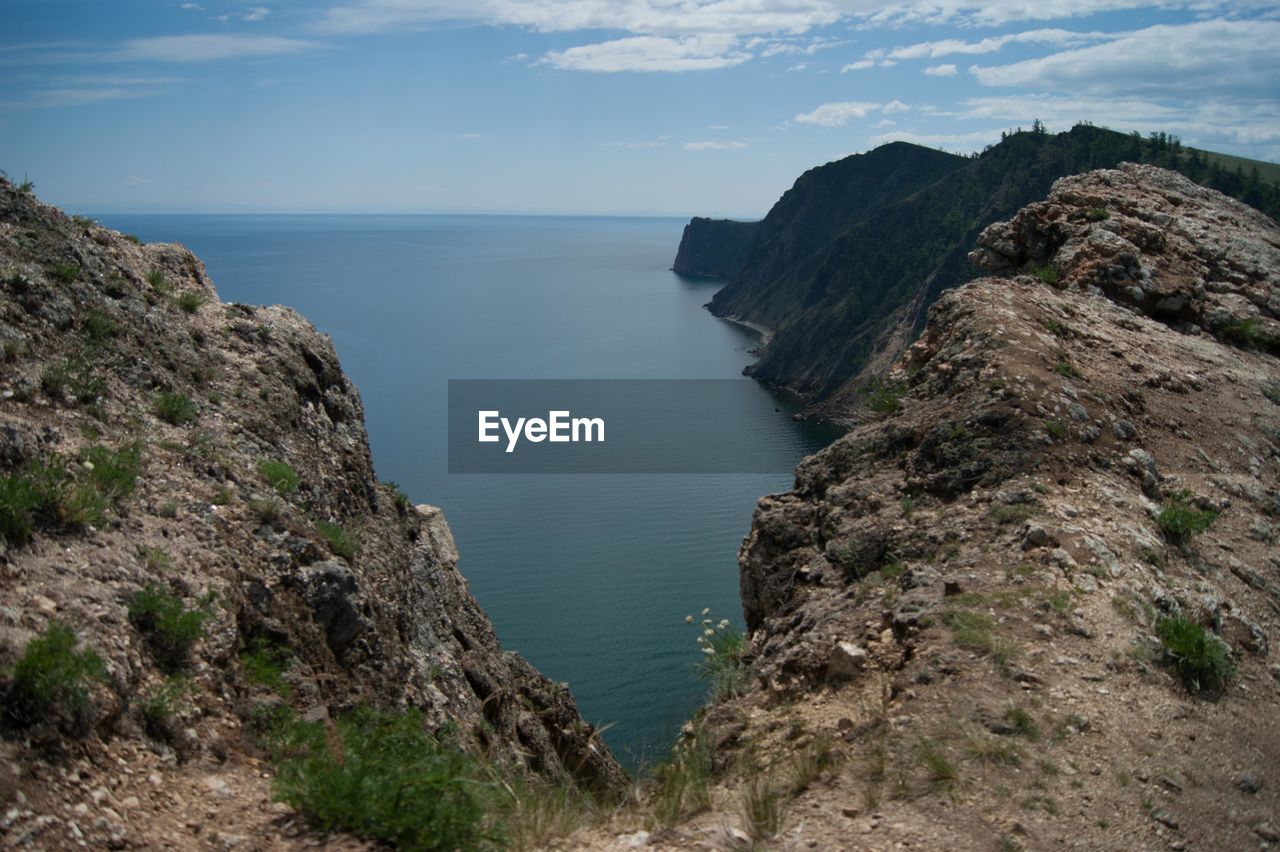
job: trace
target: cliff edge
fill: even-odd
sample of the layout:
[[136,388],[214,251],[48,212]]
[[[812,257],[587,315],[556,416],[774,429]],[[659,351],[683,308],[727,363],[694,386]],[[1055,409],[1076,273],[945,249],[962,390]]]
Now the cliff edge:
[[[198,259],[180,246],[141,242],[39,203],[28,188],[0,181],[0,661],[5,699],[0,764],[3,845],[172,848],[291,845],[306,842],[306,828],[289,807],[271,804],[271,766],[255,743],[255,724],[282,709],[333,729],[333,721],[354,708],[418,709],[428,729],[446,729],[459,746],[510,769],[593,790],[616,788],[624,776],[593,727],[579,716],[570,693],[502,646],[456,567],[458,555],[441,511],[411,501],[374,475],[358,392],[343,374],[331,341],[289,308],[222,303]],[[58,679],[48,660],[84,668],[79,688]]]
[[748,639],[741,694],[711,705],[686,731],[685,755],[713,748],[714,778],[702,812],[695,804],[655,843],[672,848],[772,846],[779,848],[1262,849],[1280,839],[1280,672],[1273,658],[1280,635],[1280,363],[1279,359],[1280,227],[1251,208],[1159,167],[1126,165],[1057,180],[1047,198],[984,230],[972,259],[993,273],[941,294],[923,331],[876,393],[878,415],[798,466],[793,490],[761,499],[739,557]]

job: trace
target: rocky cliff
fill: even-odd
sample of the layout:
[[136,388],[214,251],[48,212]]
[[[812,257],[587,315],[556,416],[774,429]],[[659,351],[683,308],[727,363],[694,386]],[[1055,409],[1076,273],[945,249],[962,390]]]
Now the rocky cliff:
[[[1045,196],[1054,179],[1091,169],[1113,166],[1123,161],[1156,162],[1223,186],[1274,214],[1280,207],[1280,190],[1213,169],[1201,153],[1188,151],[1162,137],[1144,139],[1082,124],[1063,134],[1017,132],[975,158],[958,157],[898,142],[812,170],[801,177],[756,229],[747,248],[733,252],[743,263],[724,277],[727,283],[708,306],[715,313],[764,325],[776,333],[748,374],[807,396],[823,413],[844,416],[862,401],[862,391],[889,366],[922,329],[928,307],[945,291],[971,278],[977,271],[966,257],[982,228]],[[718,232],[706,226],[685,233],[694,248],[681,247],[681,255],[716,255],[715,247],[703,244]]]
[[[419,708],[431,728],[448,727],[461,745],[506,766],[594,789],[617,786],[623,774],[567,691],[498,643],[492,625],[469,593],[448,526],[439,510],[411,501],[373,474],[359,394],[343,374],[331,342],[290,309],[222,303],[198,259],[178,245],[148,245],[42,204],[25,188],[0,180],[0,669],[6,694],[0,777],[3,845],[175,848],[242,843],[292,845],[304,830],[286,807],[270,804],[270,771],[249,732],[256,717],[284,703],[305,719],[327,720],[355,707]],[[71,628],[76,646],[102,660],[88,700],[50,702],[19,712],[49,692],[13,664],[56,624]]]
[[1280,839],[1280,678],[1274,655],[1280,636],[1280,366],[1276,309],[1280,294],[1280,227],[1259,212],[1166,170],[1127,165],[1057,181],[1046,199],[983,231],[972,259],[991,273],[940,295],[921,337],[892,368],[878,415],[798,466],[793,490],[761,499],[739,557],[751,684],[741,696],[712,706],[688,732],[691,743],[714,743],[719,771],[707,810],[650,839],[672,846],[773,844],[779,848],[1262,849]]

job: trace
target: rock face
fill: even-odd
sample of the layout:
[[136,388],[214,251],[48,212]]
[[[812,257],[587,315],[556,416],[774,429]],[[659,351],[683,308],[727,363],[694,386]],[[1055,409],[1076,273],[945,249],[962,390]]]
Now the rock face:
[[[1083,125],[1061,134],[1017,133],[975,158],[958,157],[898,142],[806,172],[755,228],[745,251],[736,245],[744,232],[733,230],[734,248],[713,244],[721,232],[704,224],[687,230],[679,252],[682,257],[742,257],[737,269],[725,261],[706,266],[700,274],[718,274],[728,282],[709,304],[713,313],[758,323],[776,332],[749,374],[763,381],[791,389],[810,399],[821,413],[843,416],[860,404],[866,383],[883,374],[922,329],[929,306],[945,291],[970,279],[977,271],[967,257],[983,228],[1044,197],[1055,179],[1094,168],[1114,166],[1124,161],[1156,161],[1213,180],[1200,158],[1173,151],[1168,145]],[[1280,206],[1273,188],[1252,191],[1225,179],[1221,181],[1274,213]]]
[[[982,848],[996,832],[1025,847],[1248,849],[1280,807],[1280,672],[1268,655],[1280,631],[1280,556],[1274,538],[1280,507],[1280,360],[1276,356],[1276,301],[1280,296],[1280,226],[1257,211],[1166,170],[1129,165],[1058,180],[1046,199],[983,231],[973,259],[997,274],[948,291],[932,306],[925,332],[889,374],[906,390],[895,411],[868,422],[798,466],[793,490],[761,500],[740,554],[742,596],[757,687],[735,711],[756,754],[787,748],[781,731],[810,730],[843,742],[852,769],[803,804],[806,825],[786,835],[786,842],[846,836],[839,805],[863,795],[876,802],[876,846]],[[1156,637],[1158,620],[1177,614],[1206,629],[1208,647],[1223,647],[1236,673],[1224,691],[1206,697],[1178,682],[1175,656]],[[1217,514],[1202,535],[1181,536],[1163,513],[1172,505]]]
[[[139,810],[89,838],[91,847],[116,835],[149,846],[177,817],[162,788],[182,789],[194,767],[213,765],[237,778],[229,808],[268,791],[241,727],[256,705],[280,700],[247,677],[242,657],[259,642],[288,650],[289,700],[300,714],[319,719],[359,705],[420,708],[432,725],[454,725],[462,742],[500,760],[593,788],[620,784],[623,773],[567,691],[501,645],[456,567],[458,555],[441,511],[411,503],[373,474],[359,394],[343,374],[331,342],[291,309],[221,303],[199,260],[178,245],[148,245],[53,209],[6,181],[0,181],[0,477],[60,466],[72,494],[98,494],[109,503],[103,511],[83,511],[69,498],[54,512],[35,512],[30,542],[0,536],[0,669],[6,670],[31,638],[53,621],[68,624],[106,663],[94,736],[75,745],[82,779],[115,777],[112,798],[137,797]],[[126,612],[133,595],[149,585],[195,605],[209,591],[217,598],[187,667],[191,693],[178,711],[181,749],[147,741],[142,699],[162,683],[164,674]],[[80,795],[61,770],[17,742],[4,756],[22,769],[16,783],[33,813],[58,814],[46,837],[74,836],[60,809]],[[128,491],[93,490],[92,452],[137,448],[139,475]],[[212,819],[249,820],[254,833],[273,834],[265,801],[253,809]],[[120,783],[116,759],[123,755],[135,776]],[[155,764],[161,782],[145,784],[147,760]]]

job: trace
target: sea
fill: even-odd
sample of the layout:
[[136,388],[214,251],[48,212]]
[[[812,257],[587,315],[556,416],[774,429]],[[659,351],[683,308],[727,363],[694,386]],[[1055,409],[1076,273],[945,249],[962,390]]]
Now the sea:
[[442,506],[459,546],[461,570],[506,648],[517,651],[552,679],[568,683],[584,717],[605,728],[604,738],[626,766],[641,770],[665,757],[682,725],[706,698],[707,685],[698,678],[697,623],[703,610],[742,627],[736,556],[758,497],[791,487],[790,467],[839,435],[830,425],[793,421],[794,401],[758,385],[767,402],[724,411],[720,429],[726,446],[769,455],[766,474],[449,474],[446,448],[447,384],[450,379],[726,379],[739,377],[761,342],[756,332],[714,317],[703,308],[720,284],[683,278],[670,271],[685,220],[668,218],[418,215],[95,214],[94,219],[144,240],[182,243],[203,260],[224,301],[292,306],[333,339],[343,366],[362,396],[374,463],[380,479],[395,481],[416,502]]

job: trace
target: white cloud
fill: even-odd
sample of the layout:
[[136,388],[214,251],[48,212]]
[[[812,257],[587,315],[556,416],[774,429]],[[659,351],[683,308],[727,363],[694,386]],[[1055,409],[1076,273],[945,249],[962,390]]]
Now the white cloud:
[[537,64],[548,64],[561,69],[601,72],[637,71],[642,72],[674,72],[716,69],[734,66],[750,60],[752,55],[738,48],[738,40],[730,36],[696,35],[679,38],[637,36],[547,52]]
[[136,39],[126,42],[119,50],[100,58],[112,60],[170,62],[179,63],[266,57],[295,54],[317,46],[316,42],[272,36],[252,36],[208,34],[196,35],[166,36]]
[[708,128],[712,130],[718,131],[722,131],[726,130],[731,129],[729,125],[722,125],[717,124],[713,125],[709,125]]
[[910,111],[911,106],[895,99],[882,107],[881,111],[886,114]]
[[458,134],[458,138],[462,140],[476,140],[482,138],[482,134],[474,132],[469,132],[465,133]]
[[1217,92],[1233,96],[1250,91],[1274,96],[1276,82],[1280,77],[1280,51],[1275,50],[1280,38],[1280,21],[1255,20],[1251,21],[1208,20],[1184,25],[1160,25],[1120,35],[1108,42],[1007,65],[970,68],[971,73],[984,85],[1017,87],[1076,92],[1144,92],[1178,94]]
[[191,11],[200,11],[204,9],[199,3],[192,2],[185,2],[180,5],[180,9]]
[[810,113],[798,114],[793,119],[796,123],[805,124],[811,124],[824,127],[836,127],[845,125],[852,119],[861,119],[866,117],[868,113],[881,107],[878,103],[851,101],[847,102],[831,102],[820,105]]
[[255,22],[263,20],[270,14],[271,10],[265,7],[255,7],[247,10],[241,15],[244,21]]
[[647,140],[624,142],[619,141],[604,143],[605,147],[613,147],[629,149],[648,149],[664,147],[670,137],[663,135]]
[[790,66],[785,70],[788,72],[798,72],[806,70],[808,66],[806,63],[802,63]]
[[514,62],[520,62],[528,59],[528,53],[520,52],[509,56],[502,60],[503,64]]
[[700,142],[687,142],[683,144],[683,149],[691,151],[707,151],[740,150],[748,148],[746,143],[739,141],[729,141],[725,142],[717,141],[702,141]]
[[873,60],[865,59],[847,64],[841,68],[841,73],[845,73],[850,71],[863,70],[874,67],[875,63]]
[[892,120],[888,119],[882,119],[874,125],[876,128],[880,128],[891,127],[896,126],[896,122]]
[[1085,17],[1109,11],[1136,9],[1192,10],[1201,13],[1223,10],[1271,9],[1275,0],[1074,0],[1070,4],[1009,0],[733,0],[596,0],[571,4],[562,0],[347,0],[327,9],[317,26],[329,32],[356,33],[386,32],[450,22],[525,27],[542,33],[584,30],[615,30],[634,34],[671,36],[710,33],[743,37],[750,35],[802,35],[816,28],[838,23],[868,26],[885,26],[916,22],[993,26],[1017,22]]
[[938,58],[953,55],[977,55],[997,52],[1008,44],[1024,43],[1033,44],[1049,44],[1059,46],[1075,46],[1108,39],[1116,36],[1100,32],[1081,33],[1058,29],[1040,29],[987,38],[974,42],[952,39],[924,42],[887,50],[887,56],[894,59]]
[[941,65],[927,67],[921,72],[927,75],[942,77],[954,77],[957,73],[957,66],[954,64],[939,64]]

